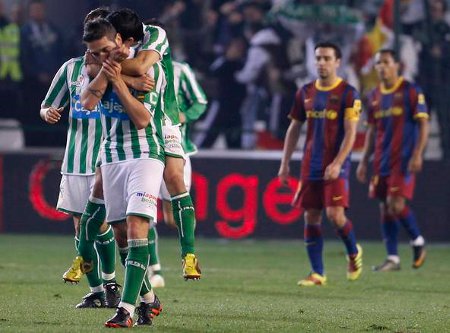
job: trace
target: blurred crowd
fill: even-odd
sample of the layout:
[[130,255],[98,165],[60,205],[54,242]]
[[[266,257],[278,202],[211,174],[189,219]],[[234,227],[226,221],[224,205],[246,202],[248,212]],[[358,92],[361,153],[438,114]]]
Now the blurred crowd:
[[[325,40],[334,41],[342,48],[343,54],[340,74],[361,91],[363,96],[376,85],[376,78],[372,69],[372,56],[381,47],[394,47],[396,29],[401,32],[398,39],[404,77],[419,83],[425,91],[428,103],[438,119],[442,150],[445,158],[450,160],[450,113],[447,108],[450,94],[445,94],[450,80],[450,23],[446,0],[400,0],[398,20],[394,20],[394,0],[341,1],[308,0],[168,0],[159,2],[158,12],[138,11],[143,20],[155,17],[163,23],[168,33],[173,55],[176,60],[188,62],[195,70],[198,78],[207,93],[210,104],[205,117],[196,125],[195,140],[203,148],[213,147],[220,135],[228,148],[249,149],[280,148],[288,123],[287,116],[297,87],[315,78],[314,61],[314,43]],[[57,69],[66,59],[84,54],[84,47],[81,43],[81,22],[71,29],[60,30],[47,18],[45,1],[31,0],[21,5],[14,5],[7,11],[0,0],[0,117],[17,119],[24,129],[26,146],[64,146],[65,135],[48,135],[48,129],[39,118],[39,106]],[[125,6],[132,8],[131,1],[100,1],[114,8]],[[100,5],[89,0],[90,6]]]

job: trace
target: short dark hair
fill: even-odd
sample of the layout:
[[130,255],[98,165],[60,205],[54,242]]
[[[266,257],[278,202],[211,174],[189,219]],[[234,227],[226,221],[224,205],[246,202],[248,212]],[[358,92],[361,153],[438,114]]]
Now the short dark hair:
[[93,20],[97,18],[106,18],[111,12],[109,8],[110,7],[98,7],[98,8],[91,10],[86,16],[83,23],[84,25],[88,22]]
[[114,41],[115,34],[116,36],[116,31],[114,27],[110,22],[103,18],[98,18],[91,21],[88,21],[84,27],[83,38],[83,42],[90,42],[98,40],[105,36]]
[[334,52],[337,60],[342,58],[342,53],[340,48],[335,43],[327,41],[323,41],[325,42],[320,42],[315,45],[314,51],[318,49],[319,48],[331,48],[335,51]]
[[400,61],[400,60],[397,53],[394,49],[386,48],[384,48],[377,51],[376,54],[388,54],[393,58],[394,62],[399,63]]
[[108,15],[106,19],[113,25],[116,30],[121,36],[124,41],[132,37],[136,41],[142,40],[144,36],[142,22],[136,12],[128,8],[124,8],[113,12]]

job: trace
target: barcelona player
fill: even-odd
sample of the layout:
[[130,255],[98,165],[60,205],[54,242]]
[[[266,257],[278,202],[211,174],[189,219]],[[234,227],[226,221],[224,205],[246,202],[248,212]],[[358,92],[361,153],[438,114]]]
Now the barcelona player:
[[383,236],[387,252],[387,258],[381,265],[374,267],[374,271],[392,271],[400,269],[400,260],[397,249],[397,238],[400,224],[404,226],[410,237],[413,250],[413,268],[418,268],[422,266],[426,256],[424,239],[420,232],[415,216],[405,200],[412,200],[415,183],[415,174],[421,170],[423,162],[422,156],[425,148],[428,135],[428,112],[423,93],[419,87],[399,76],[399,62],[395,52],[389,49],[384,49],[375,54],[375,68],[381,84],[370,94],[368,105],[368,127],[363,155],[357,170],[358,181],[365,182],[367,177],[368,160],[374,149],[373,174],[369,187],[370,197],[380,199],[380,205]]
[[322,210],[325,209],[327,218],[331,221],[346,248],[348,264],[347,279],[351,281],[358,279],[362,271],[362,248],[357,244],[352,223],[345,215],[345,210],[349,205],[349,188],[348,179],[350,167],[350,154],[356,135],[356,128],[360,113],[361,103],[357,90],[337,75],[337,70],[340,64],[341,54],[340,48],[332,43],[325,42],[315,45],[315,62],[318,79],[304,86],[297,91],[294,104],[289,115],[291,122],[286,134],[282,159],[278,175],[281,182],[287,184],[289,173],[289,163],[298,141],[302,124],[306,123],[307,130],[301,169],[301,185],[296,196],[298,202],[305,211],[304,239],[311,266],[311,272],[306,278],[298,281],[298,285],[307,287],[326,284],[326,280],[322,256],[323,248],[322,223]]

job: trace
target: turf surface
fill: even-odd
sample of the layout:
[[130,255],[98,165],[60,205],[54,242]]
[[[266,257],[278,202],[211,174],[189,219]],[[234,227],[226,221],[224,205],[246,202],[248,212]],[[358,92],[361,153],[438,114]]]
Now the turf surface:
[[[365,270],[361,279],[354,282],[346,282],[343,246],[340,242],[325,241],[325,264],[329,285],[318,288],[299,288],[295,282],[308,273],[309,268],[302,241],[236,241],[230,242],[199,239],[197,247],[204,274],[200,282],[182,280],[177,240],[160,238],[160,253],[167,287],[156,291],[163,304],[164,310],[151,327],[132,328],[136,331],[171,332],[433,332],[450,332],[450,247],[446,245],[428,245],[428,257],[424,267],[418,270],[410,268],[411,255],[409,246],[401,245],[402,271],[390,273],[372,273],[369,266],[381,263],[384,256],[382,243],[363,242]],[[75,305],[88,290],[85,279],[78,285],[63,284],[61,275],[70,264],[74,254],[73,241],[70,237],[17,235],[0,235],[0,332],[106,332],[103,324],[113,313],[113,309],[74,309]],[[118,267],[119,283],[123,278],[123,270]]]

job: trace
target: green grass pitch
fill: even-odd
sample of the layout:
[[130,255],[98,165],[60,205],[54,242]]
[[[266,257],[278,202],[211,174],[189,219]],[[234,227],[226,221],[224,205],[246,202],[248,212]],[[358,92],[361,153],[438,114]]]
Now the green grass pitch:
[[[297,280],[308,273],[309,267],[302,241],[223,241],[198,239],[197,248],[204,274],[201,281],[183,281],[177,240],[160,238],[160,253],[167,287],[156,291],[163,304],[164,310],[151,327],[132,328],[138,331],[169,332],[378,332],[450,332],[450,247],[446,245],[429,245],[427,263],[419,270],[412,270],[410,248],[405,244],[401,245],[402,271],[390,273],[374,273],[370,271],[371,265],[378,264],[385,257],[381,242],[364,242],[364,271],[361,279],[354,282],[346,282],[344,248],[340,242],[325,241],[325,264],[329,285],[319,288],[301,288],[296,285]],[[88,290],[85,279],[78,285],[63,284],[61,275],[70,264],[74,254],[73,240],[66,236],[0,235],[0,332],[106,332],[103,324],[113,313],[113,309],[74,309],[75,305]],[[123,269],[118,267],[118,281],[123,281]]]

